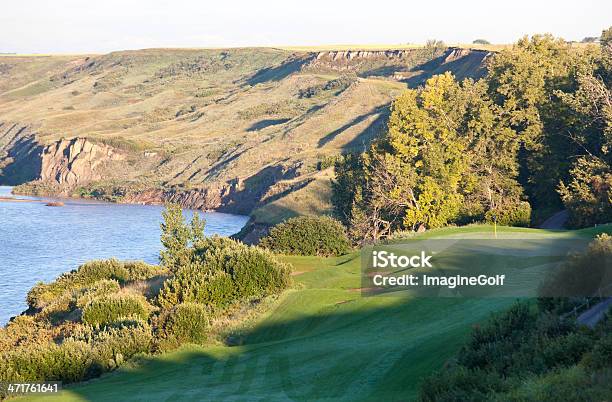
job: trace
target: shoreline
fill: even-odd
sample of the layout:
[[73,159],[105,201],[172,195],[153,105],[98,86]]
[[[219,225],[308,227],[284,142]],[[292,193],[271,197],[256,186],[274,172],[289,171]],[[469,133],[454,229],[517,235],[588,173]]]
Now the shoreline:
[[44,200],[29,199],[17,198],[12,197],[0,196],[0,202],[48,202]]
[[[11,194],[16,197],[18,196],[33,197],[41,198],[40,200],[18,199],[25,201],[32,201],[47,202],[59,200],[64,201],[80,201],[96,203],[105,203],[121,205],[159,206],[164,206],[167,201],[155,201],[151,200],[145,201],[127,201],[123,199],[115,200],[102,197],[83,197],[61,194],[46,193],[42,194],[37,194],[33,192],[14,192],[14,188],[18,186],[4,186],[11,188]],[[251,217],[250,213],[244,213],[238,208],[234,208],[223,206],[217,209],[205,208],[195,208],[183,205],[179,203],[184,210],[198,211],[206,213],[221,213]],[[18,198],[12,197],[0,196],[0,202],[10,202]],[[48,200],[42,199],[47,198]]]
[[[150,201],[134,202],[119,200],[112,200],[103,198],[56,195],[50,194],[40,195],[24,192],[14,193],[12,189],[16,186],[0,186],[1,187],[10,187],[12,196],[0,196],[0,202],[35,202],[44,203],[65,202],[76,203],[80,202],[84,204],[107,204],[133,206],[155,206],[162,207],[166,204],[162,201]],[[197,211],[204,213],[215,213],[240,216],[251,218],[251,215],[238,212],[230,208],[208,209],[192,208],[181,205],[182,210]],[[31,197],[35,197],[38,199],[16,198],[20,196]],[[245,224],[243,228],[247,225]]]

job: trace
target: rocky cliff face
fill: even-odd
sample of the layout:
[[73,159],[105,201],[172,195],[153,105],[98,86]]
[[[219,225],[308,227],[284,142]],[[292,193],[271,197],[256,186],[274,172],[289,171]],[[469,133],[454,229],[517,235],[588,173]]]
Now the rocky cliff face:
[[97,144],[83,138],[62,139],[43,148],[41,159],[41,170],[39,179],[43,181],[54,181],[63,186],[72,187],[80,184],[84,184],[104,178],[102,173],[110,162],[126,160],[125,154],[118,152],[112,147],[102,144]]
[[[73,196],[78,188],[80,196],[99,198],[105,200],[128,203],[151,204],[161,204],[165,202],[177,203],[186,208],[205,210],[218,210],[237,213],[247,214],[259,204],[277,182],[294,177],[297,166],[282,166],[268,167],[245,179],[236,178],[226,181],[215,181],[193,188],[181,186],[157,186],[152,183],[143,185],[136,180],[131,180],[126,172],[130,169],[128,160],[134,160],[137,156],[111,146],[84,138],[62,139],[43,146],[38,143],[34,131],[28,126],[0,123],[0,147],[0,184],[21,185],[15,188],[16,193],[43,196],[56,195]],[[120,179],[118,184],[113,184],[113,179]]]
[[393,59],[406,58],[412,54],[415,51],[410,49],[408,50],[386,50],[380,51],[358,50],[336,51],[324,51],[317,54],[313,63],[314,64],[318,62],[334,62],[338,63],[343,62],[348,62],[359,59]]
[[30,126],[17,123],[0,122],[0,184],[17,185],[28,182],[44,183],[52,188],[61,189],[62,194],[69,194],[74,187],[90,183],[104,178],[113,177],[112,171],[123,172],[120,168],[127,157],[126,153],[107,145],[94,142],[84,138],[63,139],[43,146],[38,141],[35,129]]
[[415,86],[420,84],[431,75],[450,71],[460,79],[467,77],[478,77],[483,74],[485,61],[492,54],[487,51],[457,48],[416,48],[414,49],[373,51],[367,50],[331,51],[319,52],[303,69],[307,71],[329,71],[351,73],[364,77],[372,76],[385,77],[403,81]]

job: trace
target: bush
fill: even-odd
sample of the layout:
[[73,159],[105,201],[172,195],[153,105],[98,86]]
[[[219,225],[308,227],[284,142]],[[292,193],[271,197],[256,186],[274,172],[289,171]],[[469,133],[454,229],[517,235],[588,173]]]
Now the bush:
[[95,299],[103,298],[102,297],[118,293],[121,289],[119,284],[116,280],[108,279],[104,279],[94,283],[91,287],[90,287],[82,291],[82,293],[76,296],[76,306],[82,309],[88,304]]
[[450,368],[426,377],[421,384],[420,390],[419,401],[427,402],[448,401],[488,401],[487,393],[493,390],[500,390],[503,386],[503,382],[498,377],[491,373],[479,369],[471,370],[461,366],[456,366]]
[[142,261],[127,261],[122,263],[124,268],[127,273],[127,278],[123,281],[129,281],[146,280],[156,276],[164,273],[164,270],[160,267],[156,265],[151,265],[146,263]]
[[71,290],[66,290],[65,292],[57,296],[45,304],[40,313],[41,316],[46,318],[53,322],[61,321],[70,315],[74,307],[75,299],[75,291]]
[[289,266],[280,262],[270,253],[255,247],[250,247],[237,252],[232,253],[227,261],[227,266],[226,271],[230,273],[235,285],[237,295],[242,298],[261,297],[279,292],[287,287],[290,281],[290,270]]
[[583,297],[599,293],[603,288],[609,284],[608,280],[612,274],[612,236],[605,234],[601,234],[590,243],[585,253],[577,254],[572,255],[553,272],[545,278],[538,290],[540,296],[545,297],[556,296]]
[[212,272],[200,264],[191,264],[186,267],[181,268],[174,277],[166,281],[157,299],[159,305],[164,308],[169,308],[180,303],[191,302],[201,303],[213,309],[224,308],[235,299],[235,289],[233,281],[230,275],[222,271],[218,271]]
[[527,202],[519,202],[517,203],[509,204],[496,209],[487,211],[485,215],[485,221],[492,223],[496,221],[498,225],[509,226],[528,227],[531,220],[531,205]]
[[562,401],[603,401],[608,400],[611,391],[609,383],[609,378],[607,383],[598,383],[597,377],[591,375],[579,366],[574,366],[566,369],[556,370],[542,376],[533,377],[524,379],[520,382],[518,387],[505,394],[501,394],[494,400],[507,401],[547,401],[551,402]]
[[345,75],[342,76],[331,80],[325,83],[309,87],[304,89],[300,89],[298,93],[298,98],[311,98],[316,96],[326,91],[335,91],[335,96],[342,92],[348,88],[356,81],[356,77]]
[[533,304],[522,302],[516,304],[506,312],[494,314],[483,326],[475,327],[470,340],[453,360],[438,372],[427,377],[420,388],[420,400],[429,401],[479,400],[512,401],[605,400],[604,396],[610,394],[612,343],[609,336],[611,323],[606,320],[601,321],[593,330],[579,326],[560,312],[552,313],[549,304],[545,310],[536,310]]
[[342,155],[338,154],[334,154],[332,155],[327,155],[317,162],[316,168],[320,171],[333,167],[338,163],[342,161],[343,157]]
[[330,217],[325,217],[304,216],[289,219],[282,223],[277,225],[271,229],[269,236],[262,239],[260,245],[277,253],[303,255],[334,256],[345,254],[350,250],[350,243],[343,227],[341,223]]
[[103,297],[99,299],[95,299],[83,309],[82,318],[83,322],[90,325],[105,325],[122,318],[138,318],[144,320],[148,319],[151,309],[144,297],[140,296],[124,294]]
[[197,303],[182,303],[162,313],[159,319],[158,334],[160,338],[160,345],[162,349],[168,349],[173,348],[185,343],[190,343],[201,344],[206,341],[209,324],[208,313],[206,307]]
[[145,353],[151,351],[152,339],[152,333],[149,325],[138,320],[120,322],[113,326],[103,329],[86,329],[77,336],[66,339],[61,345],[50,341],[22,345],[0,354],[0,378],[4,381],[22,382],[31,381],[60,381],[68,383],[85,380],[99,375],[103,372],[111,370],[116,368],[127,359],[138,353]]
[[143,262],[121,262],[115,259],[107,260],[94,260],[81,265],[78,269],[62,275],[56,280],[48,284],[39,283],[31,289],[27,296],[28,305],[33,308],[40,309],[68,290],[76,290],[88,287],[101,280],[115,280],[120,283],[124,283],[129,281],[147,279],[160,274],[162,271],[160,267],[147,264]]
[[0,351],[7,351],[12,349],[18,345],[23,345],[47,343],[52,340],[49,329],[49,323],[45,321],[37,321],[34,317],[26,315],[16,317],[3,328],[0,328]]
[[53,343],[32,345],[16,349],[0,356],[0,377],[5,381],[60,381],[68,383],[82,380],[89,377],[94,364],[89,347],[85,342],[68,340],[60,345]]
[[205,264],[208,271],[212,271],[223,270],[224,262],[230,252],[240,250],[246,248],[245,244],[227,237],[221,237],[216,235],[201,240],[194,245],[194,258],[198,263]]
[[592,370],[600,370],[608,368],[612,365],[612,334],[606,334],[600,339],[595,343],[591,353],[587,354],[583,360],[584,365]]
[[280,291],[287,287],[290,281],[290,270],[289,266],[280,262],[269,252],[256,247],[249,247],[232,240],[216,240],[207,246],[199,249],[201,262],[194,262],[178,270],[174,277],[166,281],[158,297],[158,304],[165,309],[181,303],[192,302],[203,304],[213,310],[222,310],[233,302],[245,298],[266,296]]
[[116,321],[113,325],[102,330],[95,330],[81,339],[90,345],[93,357],[101,371],[109,371],[119,367],[126,360],[137,354],[150,352],[153,342],[153,337],[151,328],[146,322],[137,319]]

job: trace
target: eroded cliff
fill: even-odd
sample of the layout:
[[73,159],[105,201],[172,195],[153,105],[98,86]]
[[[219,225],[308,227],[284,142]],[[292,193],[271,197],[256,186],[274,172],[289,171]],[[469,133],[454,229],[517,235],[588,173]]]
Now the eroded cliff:
[[114,162],[125,161],[126,155],[110,146],[103,144],[97,144],[84,138],[74,138],[57,141],[44,147],[41,156],[41,171],[38,179],[42,181],[54,181],[68,189],[94,181],[103,179],[105,173],[114,168],[122,167]]

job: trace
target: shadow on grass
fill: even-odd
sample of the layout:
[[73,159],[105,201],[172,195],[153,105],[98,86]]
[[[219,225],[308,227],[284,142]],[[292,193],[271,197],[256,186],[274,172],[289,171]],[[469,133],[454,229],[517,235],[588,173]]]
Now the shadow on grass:
[[277,119],[265,119],[257,122],[250,126],[246,131],[249,132],[259,131],[260,130],[271,126],[283,124],[291,120],[290,118],[281,118]]
[[487,72],[484,66],[484,62],[489,52],[472,51],[453,60],[447,61],[454,49],[447,49],[442,55],[420,65],[415,66],[410,71],[418,73],[413,76],[404,80],[410,88],[415,88],[424,84],[426,80],[435,75],[447,72],[451,72],[458,81],[468,78],[479,79]]
[[241,214],[249,214],[260,202],[270,187],[281,180],[290,179],[296,177],[296,166],[287,168],[279,164],[274,166],[267,166],[249,178],[245,179],[240,189],[236,191],[228,193],[224,206],[217,210],[221,212],[228,211]]
[[[69,389],[70,395],[60,395],[63,401],[68,396],[97,401],[136,400],[156,401],[161,400],[247,400],[266,401],[287,400],[308,401],[315,400],[406,401],[415,399],[422,379],[441,367],[466,341],[472,326],[483,323],[491,313],[508,307],[518,298],[514,297],[499,298],[430,298],[361,297],[360,292],[351,291],[351,286],[359,286],[358,252],[325,263],[309,273],[309,287],[288,292],[264,320],[246,332],[231,335],[238,346],[187,346],[177,351],[155,357],[145,357],[132,366]],[[516,252],[525,258],[510,261],[527,267],[543,263],[531,254],[532,247],[517,247]],[[491,264],[490,252],[486,249],[482,256],[475,258],[454,253],[448,256],[464,263]],[[567,239],[560,243],[551,238],[551,246],[562,248]]]
[[294,73],[299,72],[303,66],[312,60],[315,57],[310,55],[303,57],[291,57],[279,65],[262,69],[258,71],[252,76],[246,80],[246,84],[253,86],[261,83],[282,81],[281,80]]
[[205,347],[188,346],[178,351],[158,357],[144,357],[132,368],[126,368],[80,386],[70,387],[70,394],[87,400],[106,401],[127,400],[257,400],[264,401],[287,400],[411,400],[415,398],[420,380],[443,364],[447,358],[454,354],[466,338],[470,325],[485,319],[489,313],[509,305],[511,300],[427,299],[394,301],[390,298],[360,298],[354,292],[320,291],[312,289],[313,294],[293,306],[297,310],[277,313],[278,320],[269,320],[243,335],[243,345],[232,347],[213,346]]
[[[41,155],[43,148],[37,144],[33,137],[23,137],[16,140],[11,146],[8,152],[6,160],[9,163],[0,169],[0,185],[19,185],[36,179],[41,170]],[[26,129],[23,127],[14,135],[17,139],[21,133]]]
[[375,108],[369,112],[356,117],[349,122],[321,138],[318,142],[318,147],[320,148],[332,141],[339,135],[348,129],[363,122],[371,117],[376,116],[375,120],[371,123],[351,140],[344,148],[346,150],[351,149],[358,145],[366,146],[375,136],[379,134],[388,116],[389,104]]

